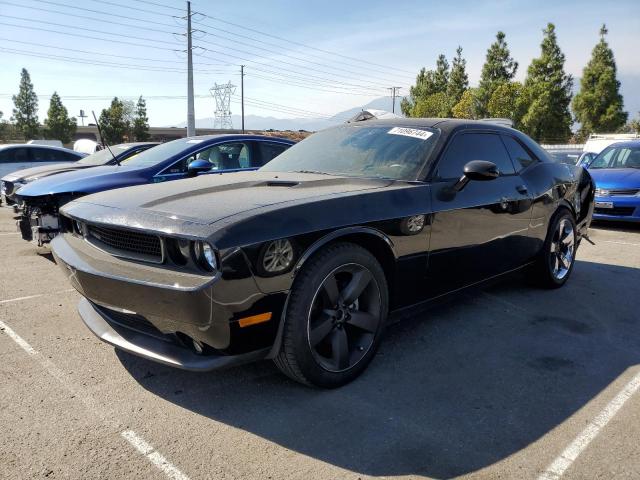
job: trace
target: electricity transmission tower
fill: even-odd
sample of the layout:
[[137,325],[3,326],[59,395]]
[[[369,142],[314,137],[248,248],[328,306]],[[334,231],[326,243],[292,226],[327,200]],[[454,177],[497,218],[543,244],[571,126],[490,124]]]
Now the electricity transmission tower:
[[227,129],[233,129],[230,107],[231,97],[235,92],[236,86],[230,83],[218,85],[217,82],[209,91],[214,98],[216,103],[214,128]]

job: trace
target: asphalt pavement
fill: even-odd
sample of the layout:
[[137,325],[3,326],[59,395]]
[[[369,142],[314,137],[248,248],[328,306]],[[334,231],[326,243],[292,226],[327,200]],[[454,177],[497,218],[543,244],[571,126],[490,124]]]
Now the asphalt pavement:
[[532,287],[518,274],[499,283],[462,294],[390,327],[376,358],[362,377],[341,389],[325,391],[306,388],[283,377],[269,361],[200,375],[172,369],[115,350],[95,338],[83,325],[75,309],[79,299],[51,258],[19,238],[10,209],[0,210],[0,478],[139,479],[357,479],[361,478],[570,479],[640,479],[640,227],[598,225],[590,231],[595,245],[582,242],[573,274],[566,287],[551,292]]

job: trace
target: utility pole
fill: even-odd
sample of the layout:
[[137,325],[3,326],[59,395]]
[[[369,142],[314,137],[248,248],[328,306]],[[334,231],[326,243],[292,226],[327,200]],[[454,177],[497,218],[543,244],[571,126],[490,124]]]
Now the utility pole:
[[187,109],[188,107],[187,116],[187,137],[195,136],[196,133],[195,128],[194,95],[193,74],[192,45],[191,11],[191,2],[187,0],[187,46],[188,68],[188,102]]
[[401,87],[393,86],[395,87],[392,87],[386,88],[391,91],[392,101],[392,113],[395,113],[395,103],[397,94],[398,94]]
[[244,65],[240,65],[241,73],[241,123],[242,133],[245,133],[245,120],[244,99]]

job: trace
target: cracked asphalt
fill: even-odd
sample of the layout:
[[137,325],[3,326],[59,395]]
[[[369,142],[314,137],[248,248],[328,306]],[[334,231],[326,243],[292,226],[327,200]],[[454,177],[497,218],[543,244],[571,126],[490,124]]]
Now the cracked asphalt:
[[[595,246],[583,241],[572,277],[564,288],[550,292],[533,288],[518,274],[502,282],[463,294],[390,327],[377,357],[362,377],[346,387],[331,391],[312,390],[287,380],[269,361],[208,374],[178,371],[117,351],[96,339],[83,325],[75,309],[79,299],[49,255],[41,255],[16,233],[11,211],[0,207],[0,346],[0,479],[62,478],[75,479],[173,478],[186,479],[333,479],[396,478],[537,479],[640,372],[640,227],[595,225],[590,234]],[[565,479],[640,479],[640,393],[632,392],[562,474]],[[127,441],[122,432],[135,432],[143,446]],[[16,337],[34,349],[30,354]]]

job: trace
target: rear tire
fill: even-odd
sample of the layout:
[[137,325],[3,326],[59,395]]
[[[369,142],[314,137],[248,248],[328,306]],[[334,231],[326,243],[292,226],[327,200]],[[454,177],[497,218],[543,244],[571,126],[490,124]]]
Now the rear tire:
[[577,232],[575,220],[572,213],[567,208],[560,208],[553,217],[542,249],[533,267],[531,274],[534,282],[544,288],[554,289],[563,286],[571,275],[575,261],[578,243],[576,239]]
[[362,373],[374,356],[379,344],[386,321],[388,306],[388,292],[386,279],[382,267],[369,251],[353,243],[336,243],[323,248],[308,260],[299,274],[291,291],[284,321],[282,346],[274,361],[278,368],[289,377],[303,384],[326,388],[335,388],[350,382]]

